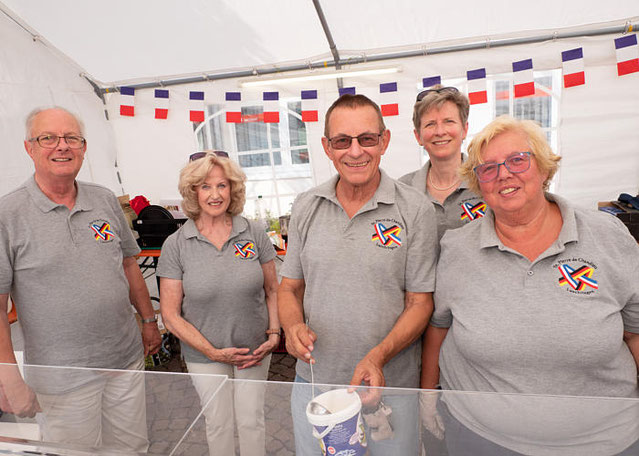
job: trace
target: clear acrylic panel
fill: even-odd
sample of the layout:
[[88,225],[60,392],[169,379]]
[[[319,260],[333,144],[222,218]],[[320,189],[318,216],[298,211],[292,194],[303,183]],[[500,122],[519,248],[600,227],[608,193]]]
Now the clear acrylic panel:
[[[575,397],[442,391],[388,388],[358,388],[352,393],[347,386],[300,383],[235,380],[220,376],[173,373],[23,366],[26,383],[34,391],[43,411],[32,418],[20,418],[5,412],[0,419],[0,454],[26,454],[41,453],[75,455],[103,454],[202,455],[322,455],[322,444],[328,455],[440,456],[468,454],[489,456],[523,454],[546,455],[639,455],[639,398]],[[0,364],[0,404],[6,410],[24,403],[26,389],[16,388],[16,366]]]

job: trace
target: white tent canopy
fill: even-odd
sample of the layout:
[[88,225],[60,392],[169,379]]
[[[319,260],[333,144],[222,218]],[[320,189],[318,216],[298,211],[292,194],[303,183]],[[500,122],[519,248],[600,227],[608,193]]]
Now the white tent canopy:
[[[311,62],[333,58],[312,0],[242,0],[189,0],[177,2],[170,0],[112,0],[106,8],[94,1],[58,0],[3,0],[4,4],[31,30],[67,55],[95,80],[104,85],[190,74],[223,72],[283,65],[287,62]],[[579,0],[543,0],[527,3],[500,0],[441,2],[407,0],[385,1],[355,0],[318,0],[340,55],[345,62],[350,56],[374,55],[382,51],[431,48],[445,42],[493,39],[506,35],[530,36],[545,31],[558,31],[609,23],[623,25],[639,15],[637,0],[617,0],[604,4]]]
[[[243,1],[215,0],[110,2],[108,7],[91,1],[0,0],[0,132],[5,166],[0,169],[0,195],[26,179],[33,169],[22,147],[24,117],[35,106],[60,104],[80,114],[87,125],[88,159],[80,178],[105,184],[118,193],[145,194],[153,203],[177,197],[177,173],[188,155],[199,147],[221,144],[236,158],[242,158],[235,126],[212,122],[223,113],[225,91],[241,91],[246,106],[261,104],[262,90],[279,90],[284,115],[288,103],[299,102],[300,90],[311,88],[318,90],[320,122],[305,124],[304,145],[295,145],[284,125],[280,125],[278,144],[266,152],[283,157],[281,166],[246,170],[250,180],[247,213],[252,214],[257,195],[264,195],[267,207],[277,213],[285,212],[296,193],[327,178],[334,172],[320,146],[323,112],[338,95],[336,81],[274,83],[260,88],[242,88],[243,78],[227,78],[230,73],[246,72],[263,73],[296,65],[310,68],[294,72],[298,75],[331,72],[337,56],[343,68],[380,67],[380,62],[351,64],[410,52],[414,57],[389,59],[383,64],[399,69],[395,75],[353,77],[342,82],[379,101],[379,83],[396,81],[399,115],[385,119],[392,134],[391,146],[381,165],[395,178],[420,166],[424,158],[412,135],[412,103],[424,77],[436,75],[466,91],[466,70],[486,67],[493,104],[472,106],[469,122],[471,135],[498,113],[499,83],[512,80],[512,62],[532,57],[536,76],[547,78],[537,86],[549,97],[548,109],[553,118],[547,131],[563,160],[554,190],[589,208],[598,200],[613,199],[621,192],[638,193],[639,174],[639,73],[617,76],[614,40],[639,22],[639,1],[620,0],[603,5],[592,0],[540,1],[528,4],[495,0],[477,3],[469,0],[440,4],[403,0],[388,2],[319,0]],[[203,82],[167,86],[171,91],[170,115],[166,120],[153,119],[153,89],[136,90],[135,117],[119,116],[120,96],[110,89],[121,85],[151,84],[195,76]],[[586,85],[564,89],[561,82],[561,51],[583,47]],[[204,91],[208,105],[206,128],[194,133],[194,126],[188,119],[190,90]],[[434,54],[431,50],[480,42],[483,49]],[[336,48],[331,50],[316,7],[320,6]],[[503,39],[529,39],[529,44],[494,47]],[[307,163],[294,163],[305,152],[310,156]],[[226,78],[207,81],[204,74]],[[324,62],[328,70],[310,69]],[[596,35],[614,27],[616,33]],[[511,112],[518,103],[510,97]],[[109,89],[103,101],[97,96]]]

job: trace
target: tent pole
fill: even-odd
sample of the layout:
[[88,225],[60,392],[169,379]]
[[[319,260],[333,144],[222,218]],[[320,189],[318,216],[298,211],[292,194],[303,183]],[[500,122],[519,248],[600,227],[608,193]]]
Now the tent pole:
[[[629,22],[621,26],[611,26],[602,28],[578,31],[546,33],[546,34],[528,37],[504,39],[486,40],[470,43],[430,48],[425,51],[423,47],[418,50],[413,50],[400,52],[352,57],[342,61],[337,55],[337,60],[292,65],[283,67],[273,68],[255,69],[225,73],[210,74],[166,80],[143,83],[137,83],[127,84],[127,86],[140,89],[185,84],[215,80],[230,79],[260,75],[279,74],[296,71],[334,67],[338,69],[343,65],[353,65],[365,63],[430,55],[481,49],[487,48],[487,41],[490,47],[501,47],[580,37],[633,33],[632,31],[639,28],[639,22],[635,23]],[[101,88],[102,93],[108,93],[120,91],[118,87]]]
[[339,51],[338,53],[337,47],[334,41],[329,27],[324,14],[321,6],[319,0],[312,0],[321,24],[327,39],[330,49],[332,55],[335,63],[335,67],[337,70],[341,69]]
[[[336,70],[340,70],[341,66],[339,53],[336,45],[333,39],[332,35],[321,6],[319,0],[312,0],[315,8],[328,42],[330,50],[334,60]],[[338,89],[343,88],[343,78],[337,78],[336,82]]]

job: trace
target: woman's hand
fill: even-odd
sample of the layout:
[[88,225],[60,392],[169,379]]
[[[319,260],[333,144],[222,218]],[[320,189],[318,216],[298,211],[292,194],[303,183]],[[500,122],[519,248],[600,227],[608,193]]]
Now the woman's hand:
[[225,363],[243,368],[258,364],[261,358],[253,354],[250,354],[250,348],[243,348],[229,347],[222,349],[216,349],[213,356],[211,357],[212,361]]
[[[273,351],[279,344],[280,340],[280,336],[277,334],[270,334],[267,340],[262,344],[255,350],[254,350],[253,354],[259,357],[260,361],[269,354],[273,352]],[[251,366],[241,366],[239,369],[249,367]]]

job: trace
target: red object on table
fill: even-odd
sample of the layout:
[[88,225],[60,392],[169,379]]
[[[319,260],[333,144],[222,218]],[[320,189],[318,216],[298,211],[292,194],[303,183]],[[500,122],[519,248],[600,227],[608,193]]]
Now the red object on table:
[[149,200],[145,197],[141,195],[139,195],[130,200],[130,205],[136,214],[137,215],[139,215],[142,210],[146,207],[150,205],[150,204]]

